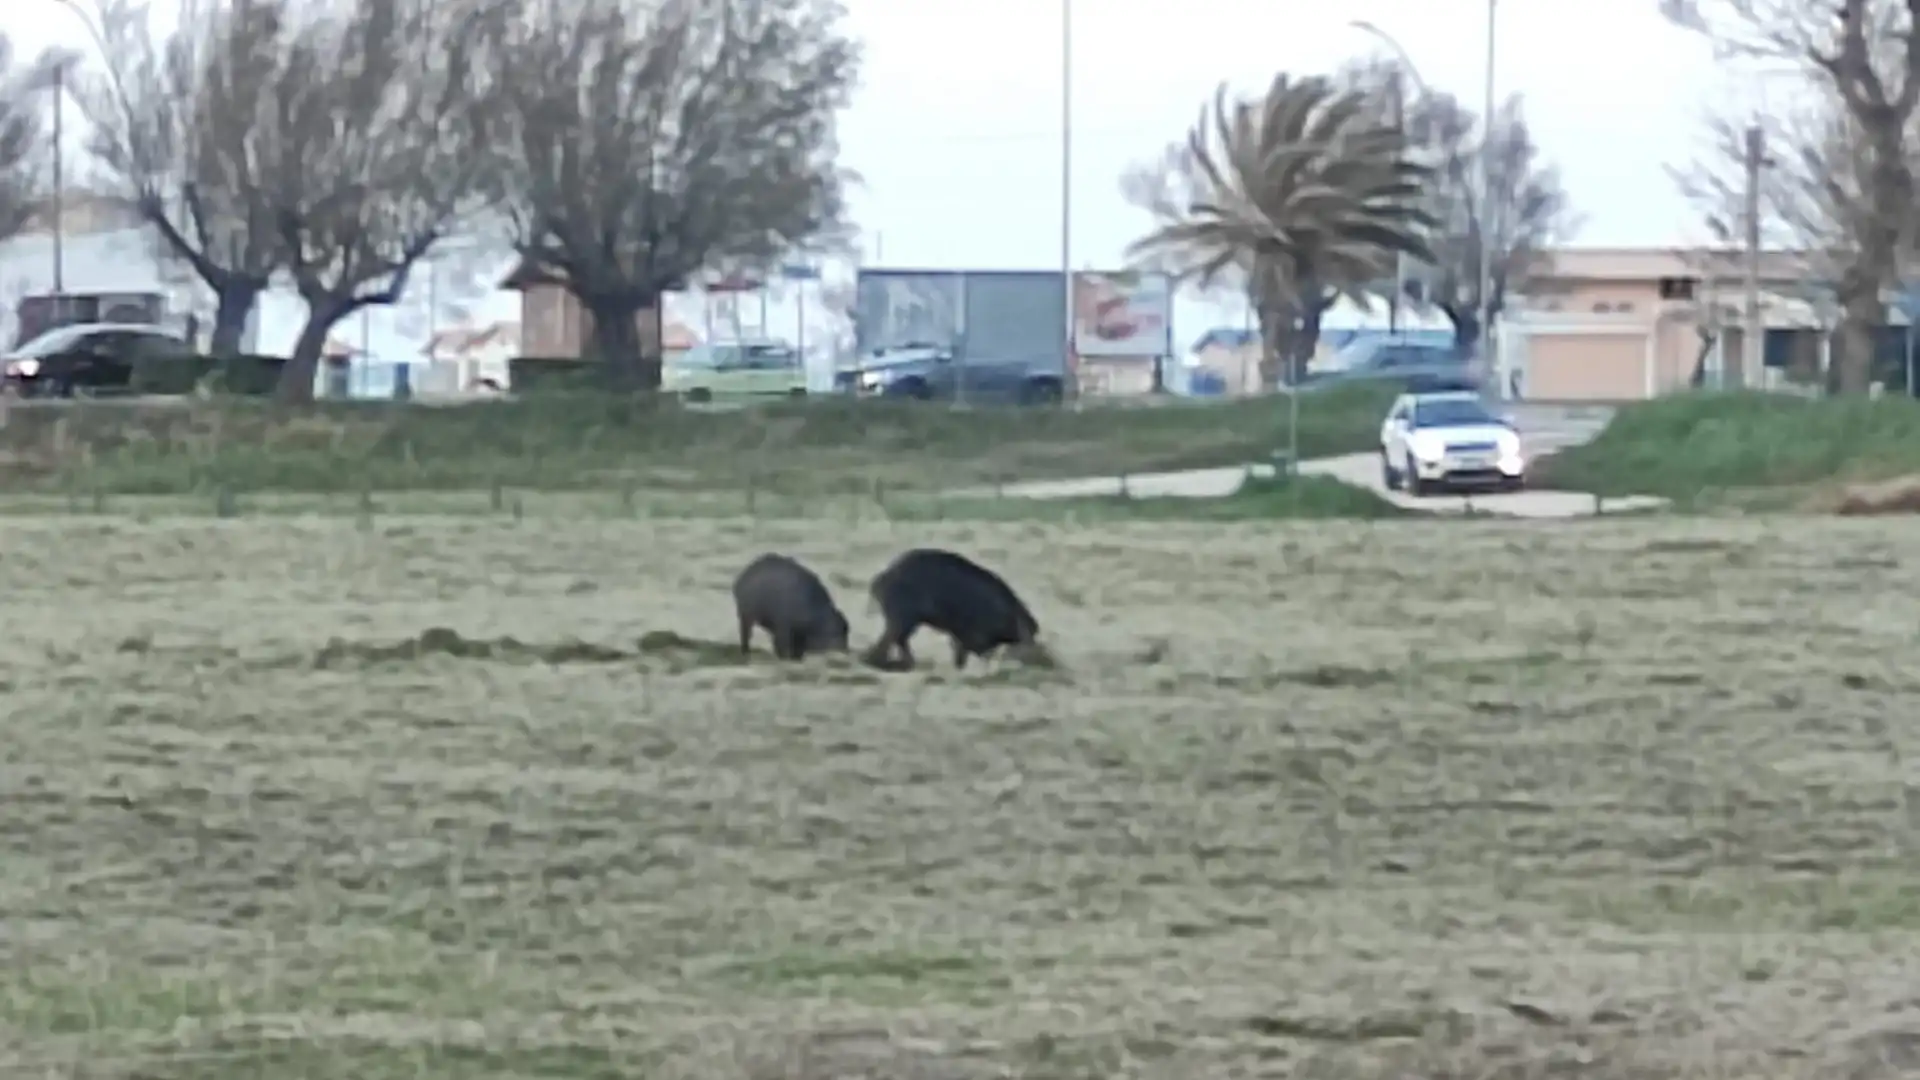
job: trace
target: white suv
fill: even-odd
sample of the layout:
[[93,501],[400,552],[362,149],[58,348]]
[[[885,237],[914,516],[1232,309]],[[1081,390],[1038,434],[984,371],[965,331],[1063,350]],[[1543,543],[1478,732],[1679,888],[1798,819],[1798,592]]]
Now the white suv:
[[1381,458],[1383,482],[1389,490],[1405,489],[1416,496],[1444,486],[1470,486],[1517,490],[1524,486],[1525,468],[1520,438],[1511,421],[1491,411],[1478,395],[1467,391],[1401,395],[1394,403],[1381,429]]

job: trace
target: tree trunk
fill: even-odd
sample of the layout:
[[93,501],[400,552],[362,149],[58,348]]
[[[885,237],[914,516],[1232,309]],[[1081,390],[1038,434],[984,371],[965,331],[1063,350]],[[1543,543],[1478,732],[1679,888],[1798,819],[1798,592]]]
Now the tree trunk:
[[1301,314],[1299,326],[1289,342],[1288,371],[1289,382],[1297,384],[1305,379],[1309,365],[1318,347],[1324,314],[1331,305],[1331,301],[1323,298],[1308,301]]
[[639,315],[647,306],[629,297],[582,298],[591,319],[590,356],[604,365],[611,388],[628,392],[657,390],[661,382],[661,357],[643,347],[638,324]]
[[247,320],[256,306],[261,288],[251,281],[239,281],[225,284],[216,289],[217,304],[209,351],[213,357],[224,359],[239,355],[245,333]]
[[1835,393],[1865,395],[1872,380],[1877,327],[1885,320],[1885,311],[1876,292],[1854,293],[1845,301],[1838,329],[1838,349],[1832,360],[1828,376],[1828,388]]
[[1464,354],[1477,345],[1479,336],[1479,321],[1477,312],[1455,302],[1447,302],[1437,305],[1449,320],[1453,328],[1454,344],[1456,351]]
[[292,354],[282,368],[275,396],[282,402],[297,404],[312,403],[319,368],[329,333],[345,314],[334,309],[311,305],[309,317],[297,340]]
[[1259,366],[1262,391],[1276,390],[1284,380],[1285,365],[1292,348],[1293,324],[1297,315],[1290,304],[1263,303],[1256,310],[1262,344]]

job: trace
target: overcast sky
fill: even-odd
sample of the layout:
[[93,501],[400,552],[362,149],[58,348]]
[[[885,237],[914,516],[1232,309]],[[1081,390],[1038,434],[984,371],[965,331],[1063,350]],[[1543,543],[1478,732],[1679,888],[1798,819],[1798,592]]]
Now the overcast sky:
[[[1060,265],[1061,0],[845,0],[868,51],[864,84],[842,127],[846,164],[866,177],[855,206],[869,265],[1049,269]],[[1427,83],[1480,106],[1485,54],[1485,0],[1073,0],[1072,264],[1113,267],[1146,221],[1120,198],[1117,180],[1125,169],[1183,134],[1220,80],[1252,91],[1278,71],[1323,72],[1382,47],[1349,23],[1365,18],[1399,39]],[[1701,118],[1709,108],[1750,107],[1765,96],[1713,60],[1706,42],[1664,24],[1651,0],[1591,4],[1560,0],[1499,0],[1496,78],[1499,94],[1523,93],[1537,142],[1561,170],[1583,226],[1575,241],[1584,245],[1666,245],[1701,239],[1695,220],[1664,169],[1700,151]],[[53,0],[3,0],[0,23],[25,50],[56,42],[86,48],[77,18]]]
[[[894,265],[1051,267],[1059,265],[1061,38],[1060,0],[847,0],[869,50],[865,86],[845,128],[846,160],[867,177],[859,222],[884,249],[884,261]],[[1367,19],[1397,38],[1429,85],[1455,93],[1477,110],[1484,95],[1486,2],[1477,0],[1073,0],[1073,263],[1111,265],[1145,222],[1117,194],[1122,169],[1182,135],[1221,79],[1252,90],[1279,71],[1328,72],[1350,57],[1383,48],[1349,23]],[[1538,143],[1563,170],[1573,203],[1585,219],[1582,244],[1655,245],[1681,242],[1694,224],[1663,167],[1697,151],[1702,110],[1739,92],[1714,64],[1706,43],[1662,22],[1652,0],[1592,4],[1558,0],[1499,0],[1496,77],[1499,94],[1523,93]]]

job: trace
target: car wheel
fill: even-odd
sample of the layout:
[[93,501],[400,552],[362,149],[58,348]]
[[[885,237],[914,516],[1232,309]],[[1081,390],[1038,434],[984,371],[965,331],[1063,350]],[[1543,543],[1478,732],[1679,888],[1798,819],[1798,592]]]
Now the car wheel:
[[1500,486],[1502,491],[1509,492],[1520,492],[1525,490],[1525,481],[1524,477],[1504,478]]
[[1401,475],[1391,467],[1390,457],[1386,451],[1382,449],[1381,456],[1381,463],[1382,485],[1387,491],[1398,491],[1402,485]]
[[791,398],[804,398],[808,396],[808,391],[804,388],[793,388],[789,390],[788,395]]
[[687,401],[694,403],[706,403],[712,400],[711,392],[707,389],[703,388],[695,388],[686,392],[685,397]]
[[1430,485],[1418,475],[1416,464],[1410,454],[1406,459],[1405,482],[1405,488],[1409,494],[1418,497],[1424,496],[1428,493]]
[[931,388],[925,381],[918,379],[906,379],[899,383],[895,390],[895,396],[902,397],[918,401],[927,401],[933,397]]

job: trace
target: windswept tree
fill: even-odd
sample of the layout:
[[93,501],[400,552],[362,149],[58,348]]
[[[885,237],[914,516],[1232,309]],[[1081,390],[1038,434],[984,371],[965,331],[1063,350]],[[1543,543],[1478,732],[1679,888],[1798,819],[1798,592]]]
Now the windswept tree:
[[1123,186],[1130,200],[1153,214],[1157,226],[1128,249],[1134,262],[1172,273],[1204,289],[1226,281],[1244,287],[1260,322],[1269,384],[1284,361],[1290,382],[1298,379],[1318,340],[1321,316],[1339,295],[1362,299],[1391,270],[1400,252],[1422,261],[1434,258],[1428,237],[1435,223],[1423,194],[1433,170],[1412,160],[1403,131],[1379,118],[1367,93],[1323,77],[1293,78],[1282,73],[1257,100],[1233,100],[1223,85],[1182,144],[1170,148],[1160,162],[1130,174]]
[[[1427,190],[1428,206],[1437,224],[1431,237],[1433,262],[1409,267],[1409,287],[1449,317],[1458,345],[1469,346],[1479,340],[1481,311],[1498,318],[1512,293],[1524,291],[1530,278],[1546,271],[1550,249],[1570,238],[1578,225],[1557,169],[1544,159],[1532,137],[1520,95],[1509,97],[1487,125],[1453,95],[1424,88],[1417,76],[1391,60],[1372,60],[1348,69],[1346,81],[1375,96],[1381,114],[1389,123],[1403,125],[1413,157],[1433,170]],[[1483,248],[1487,255],[1488,297],[1482,298],[1481,263]],[[1488,174],[1484,208],[1481,193],[1482,149]]]
[[274,117],[260,106],[281,74],[281,0],[187,0],[173,32],[159,35],[149,22],[147,5],[124,0],[103,0],[95,10],[104,66],[78,81],[75,93],[90,122],[90,149],[106,175],[127,196],[167,250],[188,264],[215,299],[210,351],[222,357],[238,353],[251,312],[283,261],[279,239],[260,196],[264,165],[262,153],[274,144]]
[[1772,166],[1797,174],[1771,181],[1788,219],[1831,271],[1831,287],[1839,309],[1838,348],[1833,359],[1833,389],[1864,394],[1873,378],[1875,332],[1888,318],[1886,294],[1900,286],[1903,270],[1911,263],[1920,233],[1915,169],[1920,168],[1920,0],[1840,0],[1836,3],[1810,4],[1793,0],[1662,0],[1662,8],[1674,22],[1710,37],[1722,55],[1754,59],[1801,73],[1834,108],[1803,130],[1774,139]]
[[846,176],[835,163],[835,120],[857,77],[858,50],[842,29],[843,11],[834,0],[572,0],[534,5],[507,29],[512,62],[500,71],[501,192],[525,260],[565,283],[591,319],[590,353],[604,361],[615,385],[640,389],[658,387],[661,357],[656,341],[644,346],[639,317],[705,269],[767,263],[804,243],[817,251],[844,237]]
[[45,95],[55,83],[57,70],[72,59],[64,54],[47,52],[22,67],[9,38],[0,33],[0,241],[15,236],[28,225],[38,208],[43,190],[40,169],[45,138],[41,119],[45,114]]

